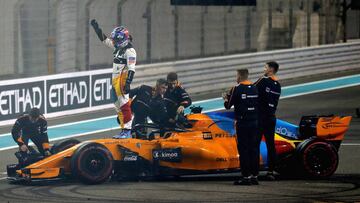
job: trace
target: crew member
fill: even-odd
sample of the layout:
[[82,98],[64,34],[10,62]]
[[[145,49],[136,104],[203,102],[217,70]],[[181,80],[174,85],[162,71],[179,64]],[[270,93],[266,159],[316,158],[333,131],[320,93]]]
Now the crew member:
[[258,141],[259,145],[261,140],[262,135],[264,135],[266,143],[267,148],[268,170],[266,177],[269,180],[275,180],[274,173],[273,174],[276,159],[276,155],[274,139],[275,133],[276,117],[275,115],[277,107],[281,92],[281,86],[275,74],[278,72],[279,67],[278,63],[274,61],[270,61],[265,64],[264,70],[264,74],[255,84],[257,87],[259,95],[259,128],[260,138]]
[[223,96],[225,109],[230,109],[234,105],[236,125],[237,142],[237,146],[240,157],[240,165],[243,178],[234,182],[234,185],[250,185],[254,184],[258,186],[258,182],[257,178],[259,169],[259,145],[257,144],[258,136],[258,95],[257,88],[248,79],[248,75],[249,73],[247,69],[239,69],[237,72],[237,80],[238,84],[232,88],[229,94],[224,93]]
[[168,125],[170,119],[167,112],[164,99],[164,95],[167,89],[167,84],[166,80],[162,79],[158,79],[155,87],[147,86],[148,85],[143,85],[130,91],[130,98],[134,98],[133,99],[131,106],[132,111],[134,115],[133,127],[138,124],[142,124],[146,123],[148,116],[155,123],[163,127]]
[[40,114],[40,110],[37,108],[32,108],[29,113],[22,116],[17,119],[12,129],[11,133],[14,140],[19,146],[20,152],[29,152],[28,145],[29,139],[35,144],[39,151],[42,155],[47,156],[51,155],[49,148],[49,143],[47,131],[47,122],[43,115]]
[[133,79],[135,72],[136,56],[136,52],[131,43],[132,39],[127,29],[122,26],[114,28],[109,38],[103,33],[96,20],[94,18],[91,23],[99,39],[106,45],[114,50],[112,81],[112,87],[114,98],[114,102],[117,114],[119,123],[122,130],[119,135],[121,137],[131,137],[132,114],[131,112],[129,98],[130,85]]
[[170,118],[175,119],[173,120],[178,120],[177,117],[183,115],[184,111],[184,109],[190,106],[192,102],[190,96],[180,84],[178,80],[178,78],[177,73],[173,72],[170,72],[167,76],[168,88],[164,96],[165,101],[166,103],[166,107]]

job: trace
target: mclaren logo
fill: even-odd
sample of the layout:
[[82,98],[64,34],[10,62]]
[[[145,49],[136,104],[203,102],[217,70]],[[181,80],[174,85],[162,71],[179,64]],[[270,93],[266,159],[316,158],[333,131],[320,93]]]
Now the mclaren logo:
[[329,123],[324,124],[323,123],[322,128],[326,129],[333,128],[347,127],[349,126],[342,124],[344,123],[336,122],[331,122]]

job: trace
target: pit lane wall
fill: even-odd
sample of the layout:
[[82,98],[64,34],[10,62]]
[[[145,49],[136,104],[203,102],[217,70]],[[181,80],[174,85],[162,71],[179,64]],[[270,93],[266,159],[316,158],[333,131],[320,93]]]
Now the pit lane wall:
[[[314,47],[242,54],[214,57],[137,66],[135,78],[132,88],[142,84],[154,85],[157,78],[165,78],[168,72],[174,71],[178,73],[180,80],[191,95],[202,94],[229,88],[234,85],[235,77],[235,70],[241,68],[248,68],[250,72],[250,77],[253,81],[261,75],[266,61],[275,60],[280,63],[279,79],[286,79],[344,70],[360,69],[360,42],[354,42],[341,44],[318,46]],[[32,107],[38,107],[48,118],[103,109],[112,107],[111,88],[111,68],[101,70],[67,73],[38,77],[28,78],[0,81],[0,125],[12,124],[17,117],[27,111]]]

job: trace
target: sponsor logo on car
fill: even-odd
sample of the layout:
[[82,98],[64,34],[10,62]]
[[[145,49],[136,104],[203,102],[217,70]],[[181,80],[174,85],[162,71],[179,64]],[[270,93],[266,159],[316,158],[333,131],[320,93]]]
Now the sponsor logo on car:
[[331,122],[329,123],[324,124],[323,123],[322,128],[327,129],[332,128],[347,127],[349,126],[342,124],[344,123],[335,122]]
[[204,140],[208,139],[212,139],[212,135],[211,132],[203,132],[203,139],[206,139]]
[[125,158],[124,156],[123,161],[137,161],[138,156],[136,155],[125,155]]
[[175,148],[173,149],[154,149],[153,152],[153,158],[154,160],[158,160],[172,162],[180,162],[182,158],[181,149],[182,148]]
[[285,127],[282,126],[276,127],[275,133],[276,132],[278,134],[283,135],[288,137],[297,138],[297,134],[294,132],[293,132],[289,129]]

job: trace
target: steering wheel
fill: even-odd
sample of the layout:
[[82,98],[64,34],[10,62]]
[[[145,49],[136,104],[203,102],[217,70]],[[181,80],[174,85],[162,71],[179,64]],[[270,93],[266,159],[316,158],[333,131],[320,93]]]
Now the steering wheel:
[[133,128],[132,130],[136,133],[136,137],[139,137],[151,139],[151,136],[150,135],[154,133],[150,133],[149,136],[145,131],[145,133],[142,131],[141,130],[145,128],[152,128],[158,130],[159,130],[162,128],[156,124],[152,123],[146,123],[142,124],[136,124]]

